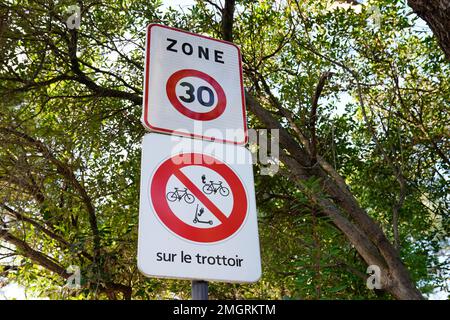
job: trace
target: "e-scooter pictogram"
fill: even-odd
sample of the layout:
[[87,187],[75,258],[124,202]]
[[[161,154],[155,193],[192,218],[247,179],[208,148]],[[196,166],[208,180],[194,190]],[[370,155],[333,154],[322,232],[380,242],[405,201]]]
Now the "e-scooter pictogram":
[[199,211],[198,209],[199,205],[197,204],[195,215],[193,222],[196,223],[201,223],[213,225],[213,221],[212,220],[206,221],[200,220],[199,218],[204,212],[204,208],[202,207]]

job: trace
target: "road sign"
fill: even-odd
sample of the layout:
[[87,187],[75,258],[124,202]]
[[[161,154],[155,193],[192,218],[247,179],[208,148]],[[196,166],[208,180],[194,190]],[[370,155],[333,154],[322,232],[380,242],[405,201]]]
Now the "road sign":
[[253,282],[258,280],[261,274],[261,268],[252,165],[250,152],[243,146],[195,140],[180,137],[150,133],[145,136],[142,145],[142,164],[138,253],[138,265],[141,272],[147,276],[234,282]]
[[245,144],[247,140],[247,128],[240,48],[231,43],[176,29],[156,24],[152,24],[147,27],[147,33],[143,111],[142,120],[143,124],[148,130],[228,143]]

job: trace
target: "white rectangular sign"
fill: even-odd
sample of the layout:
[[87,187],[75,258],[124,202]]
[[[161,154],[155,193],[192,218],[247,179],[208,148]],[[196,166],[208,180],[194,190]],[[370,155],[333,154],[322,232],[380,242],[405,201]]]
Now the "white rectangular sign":
[[251,154],[246,148],[229,144],[210,142],[154,133],[149,133],[143,138],[142,151],[138,253],[138,268],[145,276],[232,282],[255,282],[261,277],[261,264]]
[[245,144],[247,140],[247,129],[244,92],[240,49],[235,44],[156,24],[151,24],[147,28],[144,93],[142,123],[148,130],[228,143]]

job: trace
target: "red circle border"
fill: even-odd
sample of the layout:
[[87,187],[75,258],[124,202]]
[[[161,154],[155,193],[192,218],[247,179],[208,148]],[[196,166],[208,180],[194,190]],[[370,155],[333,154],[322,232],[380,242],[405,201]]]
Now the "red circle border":
[[[167,81],[166,88],[166,93],[170,102],[175,108],[178,111],[182,114],[194,120],[207,121],[213,120],[222,115],[225,110],[227,102],[225,93],[223,89],[217,81],[206,73],[192,69],[183,69],[172,74]],[[184,106],[179,100],[176,95],[176,84],[185,77],[196,77],[204,80],[210,84],[213,87],[217,94],[218,102],[216,106],[213,110],[203,113],[195,112]]]
[[[164,225],[177,235],[185,239],[196,242],[207,243],[217,242],[228,238],[238,231],[245,220],[247,213],[247,196],[243,184],[233,170],[224,163],[214,158],[204,154],[190,153],[189,155],[185,154],[174,156],[164,161],[156,170],[150,185],[150,197],[156,214]],[[219,173],[225,180],[228,184],[233,195],[233,206],[227,222],[211,228],[198,228],[187,224],[176,216],[169,206],[165,194],[168,181],[175,170],[179,170],[190,165],[198,165],[206,167]],[[190,161],[185,161],[179,164],[174,161],[175,157],[185,159],[196,160],[196,162]],[[201,164],[197,159],[202,159]]]

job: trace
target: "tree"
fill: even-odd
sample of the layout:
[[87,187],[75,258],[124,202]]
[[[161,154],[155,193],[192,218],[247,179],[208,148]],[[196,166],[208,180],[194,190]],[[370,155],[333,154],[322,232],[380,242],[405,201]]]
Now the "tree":
[[413,9],[416,14],[426,21],[435,35],[439,43],[447,58],[450,60],[450,32],[449,34],[450,26],[450,0],[435,0],[431,1],[419,0],[408,0],[409,6]]
[[[414,29],[415,16],[411,17],[399,1],[377,1],[383,24],[369,23],[373,16],[370,3],[358,12],[321,1],[277,3],[246,1],[226,2],[200,1],[183,15],[173,9],[161,13],[159,2],[79,2],[81,13],[80,29],[69,29],[66,24],[68,2],[34,1],[23,3],[10,2],[1,6],[0,43],[1,50],[0,91],[4,97],[0,114],[0,174],[1,236],[5,248],[0,253],[9,259],[4,274],[27,285],[34,282],[42,294],[61,297],[55,290],[71,275],[65,269],[70,265],[80,265],[83,282],[82,289],[63,293],[78,298],[130,298],[169,297],[170,292],[189,297],[186,282],[144,279],[137,271],[135,263],[137,227],[140,140],[144,132],[140,121],[142,61],[146,24],[157,22],[235,42],[242,47],[246,88],[246,101],[251,127],[278,129],[280,134],[280,173],[272,177],[255,174],[265,277],[260,283],[245,286],[215,285],[210,289],[214,297],[373,298],[379,295],[401,299],[421,299],[423,293],[443,285],[445,267],[435,258],[448,236],[448,185],[444,172],[449,169],[448,136],[449,67],[431,35]],[[374,294],[365,288],[367,264],[381,267],[383,290]],[[346,113],[336,113],[336,104],[347,96]]]

